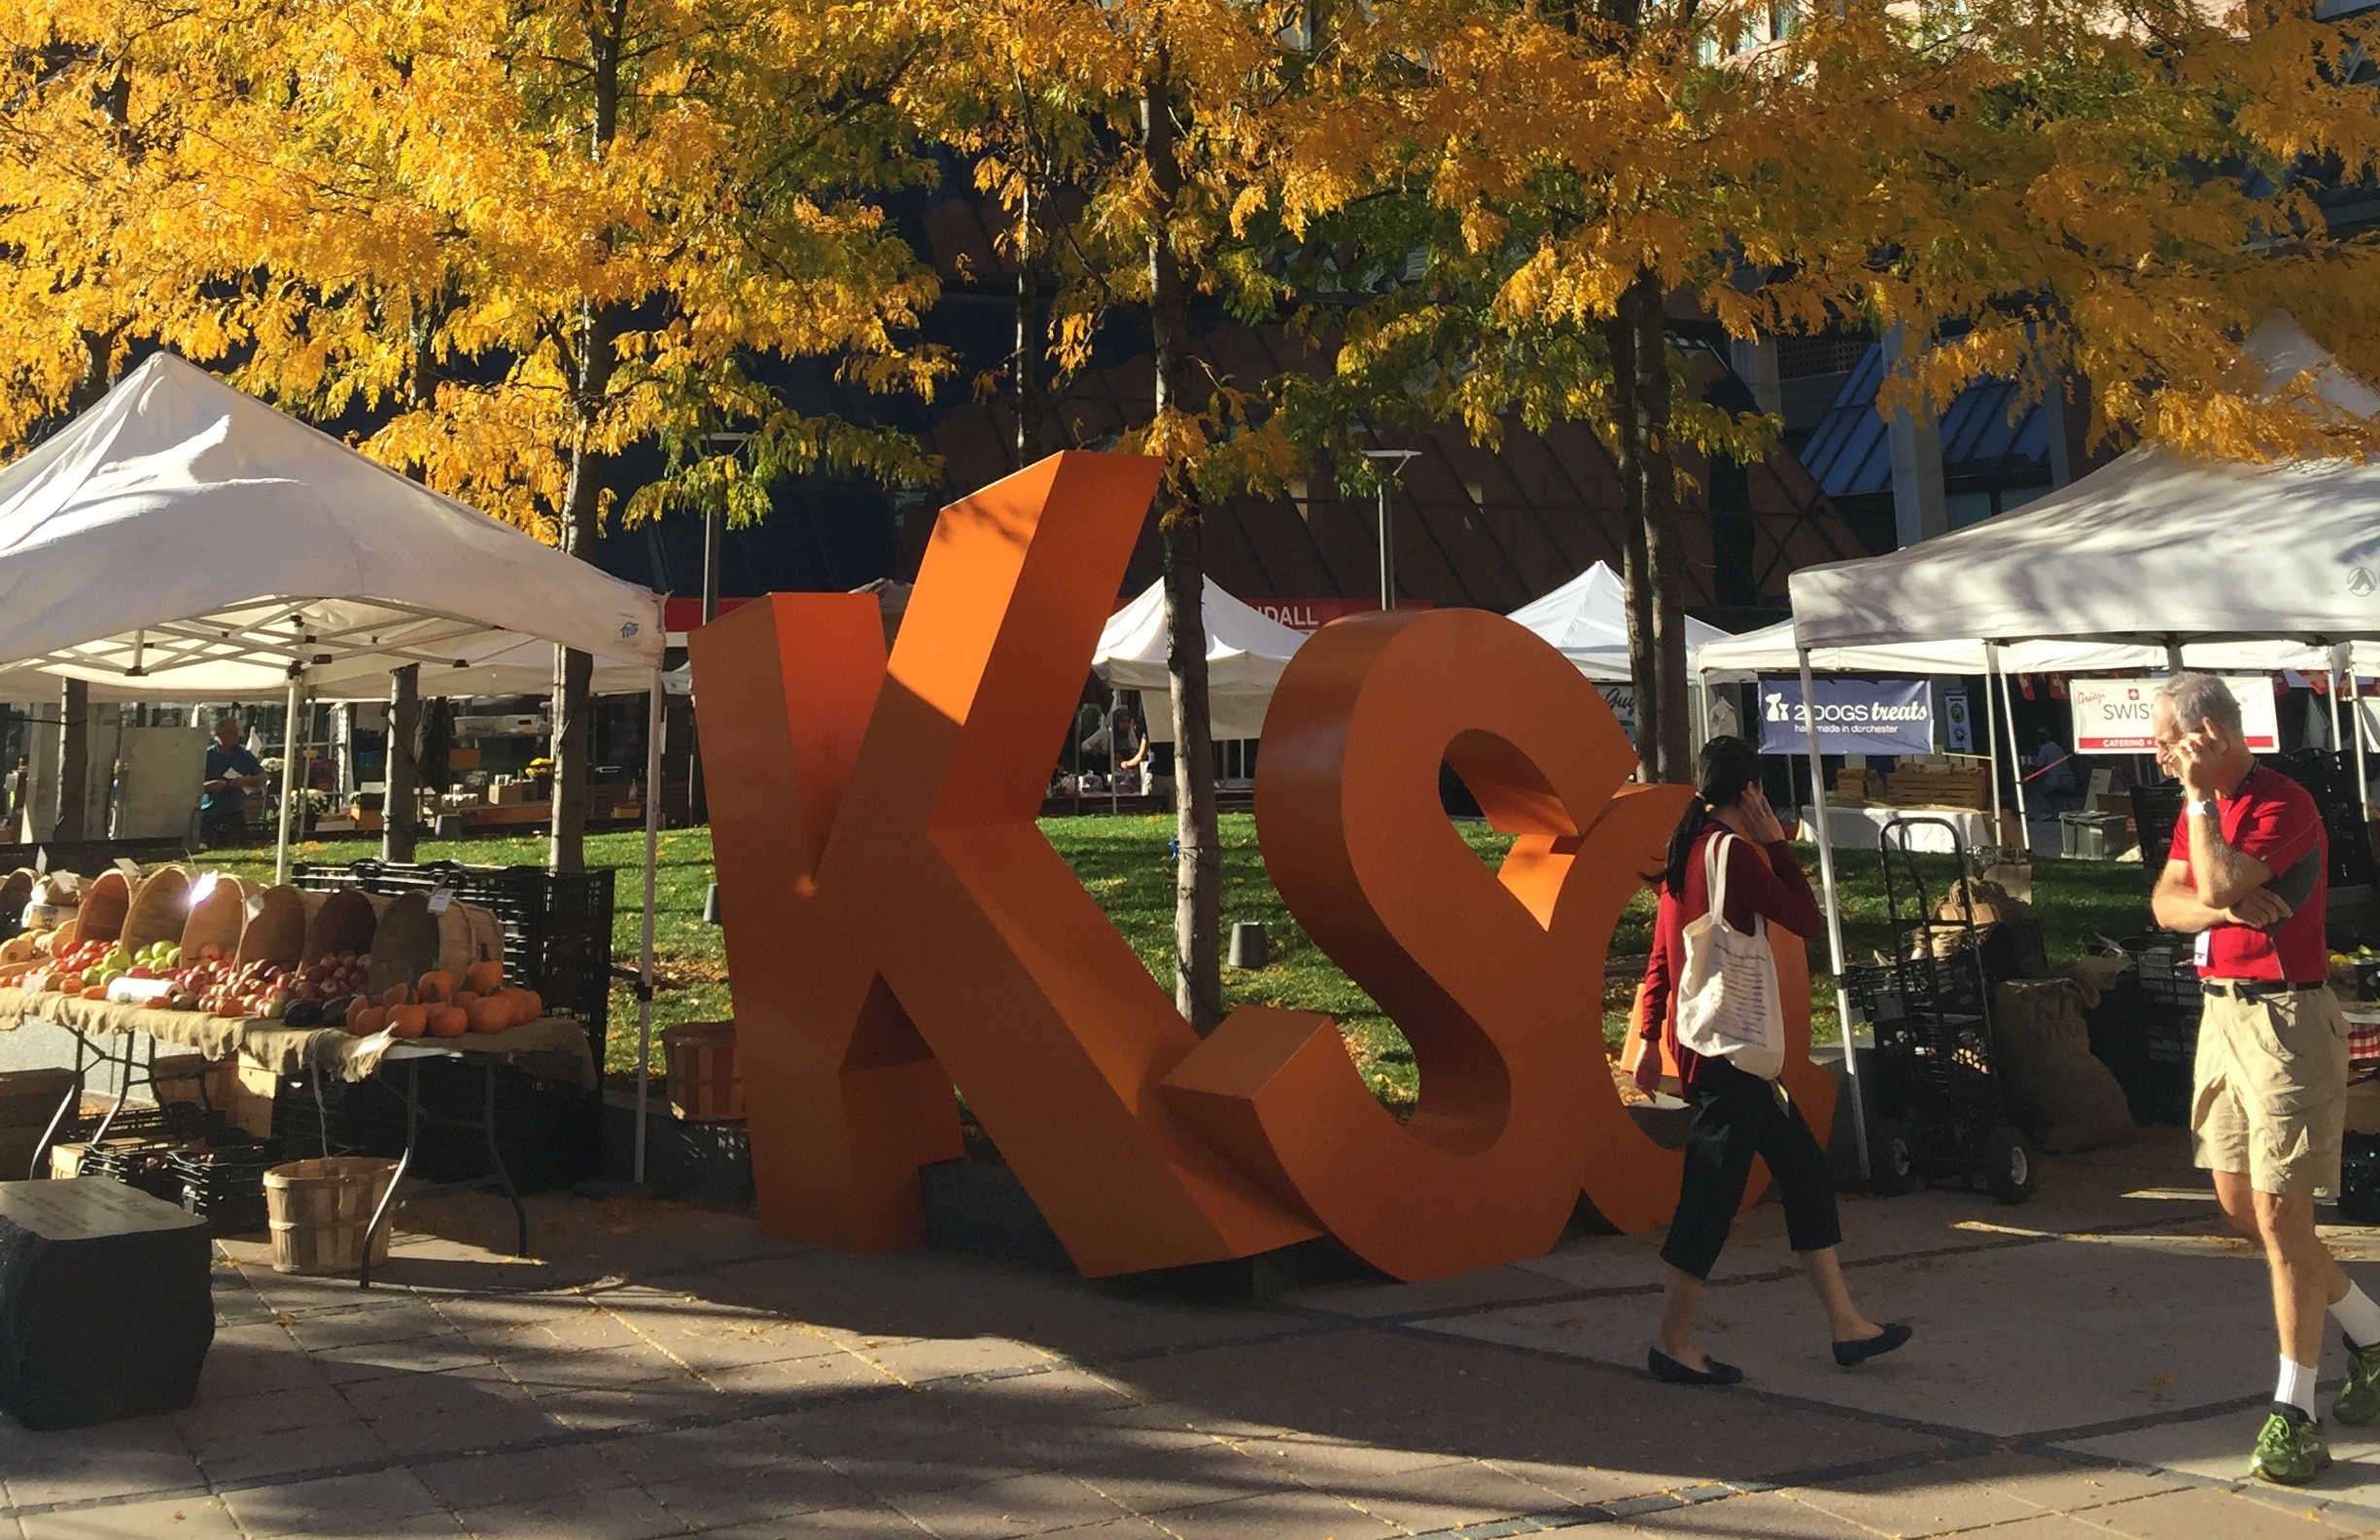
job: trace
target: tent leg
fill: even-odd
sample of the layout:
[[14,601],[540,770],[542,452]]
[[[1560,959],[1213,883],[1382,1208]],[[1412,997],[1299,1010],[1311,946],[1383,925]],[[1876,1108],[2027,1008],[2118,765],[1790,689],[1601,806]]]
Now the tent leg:
[[2337,653],[2342,649],[2334,648],[2328,685],[2331,736],[2331,749],[2334,755],[2344,752],[2346,744],[2343,722],[2343,711],[2341,703],[2341,678]]
[[284,767],[276,847],[275,886],[286,884],[289,875],[293,795],[298,768],[298,727],[301,700],[303,674],[301,669],[292,667],[287,691],[283,752]]
[[2351,725],[2354,759],[2357,775],[2360,800],[2366,819],[2370,818],[2370,794],[2363,718],[2360,704],[2360,685],[2351,652],[2347,660],[2346,680],[2348,688],[2352,693],[2348,715]]
[[645,789],[645,840],[640,970],[639,1033],[633,1180],[640,1185],[646,1180],[647,1128],[649,1083],[649,1058],[654,955],[654,907],[656,899],[657,841],[660,810],[661,732],[665,689],[661,672],[656,669],[649,686],[647,783]]
[[1985,700],[1988,754],[1991,765],[1991,807],[1996,843],[1998,832],[2004,827],[2003,800],[1998,757],[2000,749],[1999,734],[1999,714],[1996,690],[2000,674],[1997,645],[1987,642],[1985,646],[1986,671]]
[[2019,847],[2030,856],[2032,839],[2029,821],[2022,753],[2019,748],[2012,700],[2007,675],[2004,671],[1998,674],[2012,763],[2015,807],[2020,834]]
[[1814,688],[1808,649],[1802,648],[1799,656],[1806,749],[1811,778],[1811,798],[1820,861],[1822,888],[1847,1088],[1851,1096],[1856,1152],[1860,1176],[1865,1181],[1872,1176],[1862,1088],[1857,1064],[1855,1037],[1843,978],[1846,962],[1816,719]]

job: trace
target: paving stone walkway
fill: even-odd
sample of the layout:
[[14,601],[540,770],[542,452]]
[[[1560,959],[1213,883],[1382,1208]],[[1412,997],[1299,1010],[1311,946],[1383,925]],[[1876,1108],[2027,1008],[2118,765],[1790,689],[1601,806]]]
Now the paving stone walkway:
[[[1845,1203],[1853,1286],[1872,1314],[1916,1324],[1912,1348],[1851,1373],[1834,1367],[1771,1206],[1747,1216],[1707,1298],[1708,1344],[1752,1376],[1729,1392],[1661,1387],[1642,1375],[1657,1238],[1574,1237],[1541,1261],[1419,1286],[1351,1281],[1248,1304],[1206,1301],[927,1251],[859,1258],[770,1242],[748,1217],[680,1205],[554,1197],[533,1203],[537,1262],[502,1258],[509,1215],[473,1198],[410,1209],[387,1288],[274,1276],[258,1245],[229,1243],[218,1272],[219,1332],[198,1403],[184,1415],[43,1435],[0,1421],[0,1540],[317,1536],[653,1537],[892,1536],[985,1540],[1031,1534],[1312,1540],[1409,1535],[1490,1537],[1573,1528],[1675,1536],[1862,1537],[1972,1533],[1997,1540],[2304,1540],[2380,1532],[2380,1439],[2340,1439],[2337,1466],[2294,1493],[2239,1485],[2274,1359],[2260,1258],[2221,1232],[2169,1130],[2133,1151],[2048,1164],[2041,1196],[2017,1209],[1951,1192]],[[2380,1234],[2332,1232],[2353,1256],[2380,1261]]]

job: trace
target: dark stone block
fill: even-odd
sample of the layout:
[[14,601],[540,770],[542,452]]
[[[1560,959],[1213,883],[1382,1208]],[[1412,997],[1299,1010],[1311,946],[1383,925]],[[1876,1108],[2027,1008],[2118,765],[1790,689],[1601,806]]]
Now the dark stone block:
[[1070,1274],[1076,1271],[1070,1258],[1013,1171],[1006,1167],[961,1159],[930,1164],[920,1168],[919,1175],[928,1245],[944,1250],[1008,1258]]
[[[683,1123],[671,1114],[657,1078],[653,1084],[647,1121],[646,1184],[665,1195],[742,1208],[755,1202],[748,1130],[742,1122]],[[633,1096],[608,1091],[604,1098],[603,1173],[613,1182],[633,1181],[635,1122]]]
[[192,1404],[214,1331],[209,1242],[203,1218],[101,1176],[62,1181],[0,1182],[0,1406],[31,1429],[58,1429],[177,1410]]

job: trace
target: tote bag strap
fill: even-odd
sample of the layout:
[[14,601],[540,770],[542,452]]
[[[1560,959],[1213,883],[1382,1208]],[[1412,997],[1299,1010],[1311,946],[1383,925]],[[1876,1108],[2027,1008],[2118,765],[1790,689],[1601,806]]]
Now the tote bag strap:
[[[1738,837],[1724,829],[1706,843],[1704,857],[1706,892],[1709,901],[1709,913],[1716,928],[1723,930],[1733,930],[1725,916],[1727,860],[1724,848]],[[1765,917],[1756,913],[1750,935],[1765,934]]]

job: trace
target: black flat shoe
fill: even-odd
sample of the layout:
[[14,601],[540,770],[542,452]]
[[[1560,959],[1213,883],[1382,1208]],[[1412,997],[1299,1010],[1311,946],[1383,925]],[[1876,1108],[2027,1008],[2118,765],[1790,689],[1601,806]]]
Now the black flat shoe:
[[1658,1349],[1648,1349],[1647,1371],[1659,1382],[1676,1384],[1725,1386],[1740,1383],[1745,1377],[1739,1368],[1706,1356],[1707,1369],[1697,1370]]
[[1837,1341],[1833,1343],[1834,1357],[1838,1365],[1849,1368],[1898,1349],[1911,1340],[1913,1329],[1904,1323],[1892,1323],[1886,1325],[1877,1337],[1852,1341]]

